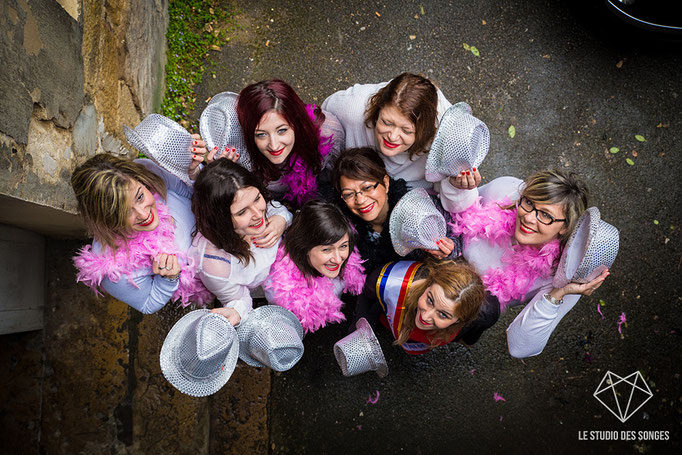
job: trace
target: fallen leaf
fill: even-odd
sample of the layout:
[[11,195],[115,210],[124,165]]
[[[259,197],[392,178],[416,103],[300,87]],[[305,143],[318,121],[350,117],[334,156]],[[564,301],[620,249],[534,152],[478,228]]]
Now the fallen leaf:
[[482,20],[482,25],[486,25],[488,23],[484,20]]
[[409,35],[410,40],[412,40],[416,39],[416,35]]
[[623,66],[624,60],[621,59],[616,65],[617,68],[621,68]]
[[611,147],[609,150],[610,153],[615,154],[619,152],[620,151],[618,147]]
[[626,163],[632,166],[635,164],[634,161],[629,158],[627,158],[626,161]]
[[470,51],[471,47],[466,43],[463,43],[463,46],[465,50]]
[[516,131],[514,126],[512,125],[510,125],[508,129],[508,133],[510,137],[510,138],[514,138],[515,136]]
[[423,5],[420,4],[420,11],[421,15],[425,15],[425,11]]
[[210,49],[215,51],[219,51],[222,49],[218,46],[216,45],[212,45],[211,44]]
[[270,47],[269,46],[270,41],[268,39],[265,44],[266,47]]
[[375,11],[375,15],[378,17],[381,17],[381,14],[380,13]]
[[473,46],[472,45],[470,49],[473,54],[478,57],[480,56],[480,54],[477,48]]
[[551,58],[549,54],[545,54],[544,56],[543,54],[543,58],[547,59]]
[[654,218],[653,222],[655,225],[659,225],[659,221],[655,219]]
[[419,15],[417,14],[415,14],[414,18],[417,19],[419,19]]
[[636,136],[635,134],[635,139],[640,142],[644,142],[647,140],[644,137],[644,136],[637,134]]
[[633,150],[631,153],[633,157],[637,157],[638,155],[637,151]]

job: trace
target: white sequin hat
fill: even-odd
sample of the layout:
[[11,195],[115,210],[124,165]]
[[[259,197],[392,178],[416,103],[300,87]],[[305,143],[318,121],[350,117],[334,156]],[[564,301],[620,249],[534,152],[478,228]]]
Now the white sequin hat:
[[235,329],[225,317],[217,313],[213,313],[206,309],[198,309],[190,312],[177,321],[164,340],[160,354],[160,363],[163,374],[170,383],[182,393],[196,397],[208,396],[218,391],[230,378],[235,368],[238,357],[239,343]]
[[175,121],[158,114],[150,114],[133,129],[123,126],[125,136],[130,144],[157,164],[186,183],[190,183],[188,172],[192,159],[189,149],[192,139],[190,133]]
[[581,216],[564,249],[553,280],[553,287],[560,288],[571,282],[586,283],[593,280],[614,263],[619,247],[619,233],[616,228],[600,219],[600,213],[597,207],[589,207]]
[[426,181],[436,182],[457,174],[464,170],[468,170],[480,166],[488,152],[490,141],[490,136],[488,128],[483,122],[472,115],[470,106],[464,102],[460,102],[451,106],[443,115],[440,121],[437,132],[427,157],[425,172]]
[[381,347],[370,325],[365,318],[360,318],[356,324],[356,330],[340,340],[336,342],[333,348],[335,356],[344,376],[352,376],[371,371],[375,371],[379,377],[385,377],[388,373],[388,367]]
[[404,256],[414,250],[419,248],[423,249],[438,250],[438,246],[436,242],[446,236],[446,220],[438,210],[427,192],[424,188],[416,188],[406,193],[393,208],[389,223],[389,231],[394,249],[399,255]]
[[201,137],[206,143],[209,151],[217,147],[218,151],[215,157],[219,157],[227,146],[234,147],[240,155],[237,162],[249,170],[253,169],[244,137],[243,131],[238,119],[236,107],[239,95],[233,92],[222,92],[212,97],[208,105],[201,114],[199,125]]
[[239,358],[249,365],[259,367],[266,366],[276,371],[286,371],[293,367],[300,359],[304,353],[303,336],[303,329],[301,323],[291,311],[276,305],[266,305],[254,309],[245,321],[238,325],[237,332],[240,343]]

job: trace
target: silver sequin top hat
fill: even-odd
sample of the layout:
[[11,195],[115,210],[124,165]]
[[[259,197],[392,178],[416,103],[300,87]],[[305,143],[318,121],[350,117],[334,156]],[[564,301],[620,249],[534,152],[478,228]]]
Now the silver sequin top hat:
[[216,147],[218,148],[218,152],[215,157],[219,157],[227,146],[234,147],[240,155],[237,162],[250,171],[252,167],[250,157],[248,153],[242,129],[238,119],[236,107],[238,99],[238,94],[231,92],[222,92],[212,97],[208,105],[201,114],[199,124],[201,137],[206,143],[209,151]]
[[589,207],[581,216],[563,251],[558,267],[553,280],[553,287],[562,288],[570,282],[586,283],[593,280],[614,263],[619,247],[619,233],[616,228],[600,219],[600,211],[595,207]]
[[424,188],[416,188],[406,193],[394,207],[390,217],[389,230],[394,249],[399,255],[404,256],[418,248],[424,249],[439,250],[436,242],[446,236],[446,222],[443,216],[438,210],[427,192]]
[[246,320],[239,324],[237,331],[240,342],[239,358],[249,365],[259,367],[266,366],[277,371],[286,371],[293,367],[300,359],[304,353],[303,336],[303,329],[301,323],[291,311],[276,305],[264,305],[253,310]]
[[139,151],[154,161],[160,166],[186,183],[190,183],[188,169],[192,159],[189,149],[192,139],[190,133],[173,120],[158,114],[150,114],[133,129],[123,125],[125,135],[129,143]]
[[450,176],[456,175],[463,170],[468,170],[481,165],[488,151],[490,143],[490,136],[488,128],[482,121],[471,115],[471,109],[468,104],[461,102],[451,106],[443,115],[435,137],[427,157],[425,172],[425,179],[432,182],[440,181]]
[[170,383],[182,393],[196,397],[208,396],[218,391],[231,377],[238,359],[239,343],[235,329],[225,317],[205,309],[191,311],[177,321],[165,338],[160,354],[160,363],[163,374]]
[[342,339],[336,342],[333,348],[336,359],[341,369],[343,375],[348,377],[371,371],[375,371],[379,377],[384,378],[388,373],[388,367],[381,347],[370,325],[365,318],[360,318],[356,324],[356,330]]

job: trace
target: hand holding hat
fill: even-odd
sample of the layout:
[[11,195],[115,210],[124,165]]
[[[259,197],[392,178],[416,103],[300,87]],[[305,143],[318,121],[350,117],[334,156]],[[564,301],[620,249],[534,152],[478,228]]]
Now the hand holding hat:
[[415,249],[434,250],[440,250],[438,242],[446,236],[446,222],[442,214],[438,210],[425,189],[417,188],[406,193],[394,207],[390,217],[389,228],[392,243],[396,252],[403,257]]

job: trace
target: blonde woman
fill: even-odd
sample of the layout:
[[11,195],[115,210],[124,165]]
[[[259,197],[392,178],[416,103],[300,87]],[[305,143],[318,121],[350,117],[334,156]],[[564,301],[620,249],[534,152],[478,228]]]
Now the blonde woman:
[[107,154],[98,154],[73,171],[71,182],[78,204],[78,209],[90,234],[94,237],[92,244],[84,246],[74,259],[78,272],[77,281],[83,282],[98,292],[102,290],[145,314],[157,312],[172,298],[188,305],[191,301],[206,302],[212,297],[195,277],[193,263],[185,254],[189,247],[194,223],[190,200],[192,190],[177,177],[145,159],[133,161]]

